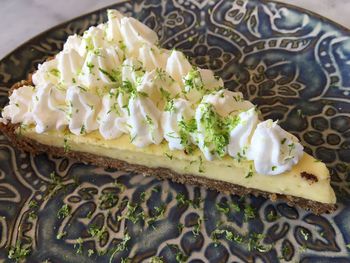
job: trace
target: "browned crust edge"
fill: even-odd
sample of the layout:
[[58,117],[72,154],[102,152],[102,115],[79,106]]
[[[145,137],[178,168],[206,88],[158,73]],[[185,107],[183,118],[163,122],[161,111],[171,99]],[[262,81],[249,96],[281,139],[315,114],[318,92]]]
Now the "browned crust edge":
[[[336,210],[336,204],[331,204],[323,203],[293,196],[277,194],[250,188],[246,188],[239,185],[189,174],[179,174],[167,168],[152,168],[144,166],[132,164],[116,159],[94,155],[89,153],[73,151],[65,152],[63,148],[45,145],[26,137],[17,135],[15,131],[18,125],[10,123],[6,124],[0,123],[0,129],[8,138],[17,149],[35,154],[44,153],[48,153],[53,155],[72,158],[84,162],[90,163],[98,166],[115,168],[120,170],[137,172],[147,176],[155,176],[161,179],[169,179],[178,183],[202,186],[209,189],[212,189],[229,194],[245,195],[250,194],[257,196],[262,196],[273,201],[280,200],[285,200],[289,206],[297,206],[307,210],[309,210],[316,214],[330,213]],[[10,95],[13,91],[13,90],[21,86],[31,84],[31,76],[28,81],[22,81],[12,86],[9,92]]]

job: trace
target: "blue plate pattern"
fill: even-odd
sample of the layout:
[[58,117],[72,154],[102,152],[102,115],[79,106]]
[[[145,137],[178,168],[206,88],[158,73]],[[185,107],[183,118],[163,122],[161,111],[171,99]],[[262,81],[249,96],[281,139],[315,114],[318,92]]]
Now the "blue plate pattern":
[[[273,203],[262,198],[249,196],[241,198],[187,185],[182,185],[132,173],[97,167],[62,158],[45,155],[33,156],[15,149],[4,136],[0,134],[0,258],[6,261],[49,262],[293,262],[350,262],[350,46],[350,31],[307,11],[279,3],[254,0],[219,1],[203,0],[173,0],[161,1],[146,0],[142,1],[120,1],[111,7],[137,18],[158,32],[163,47],[183,50],[196,65],[212,69],[223,78],[228,88],[242,91],[247,98],[258,104],[264,118],[279,119],[282,126],[300,138],[307,152],[326,163],[331,172],[333,185],[340,205],[334,214],[318,216],[280,202]],[[106,21],[105,10],[100,10],[52,28],[19,47],[0,62],[0,105],[6,105],[8,88],[34,70],[36,65],[59,51],[68,35],[76,33],[80,34],[90,26]]]

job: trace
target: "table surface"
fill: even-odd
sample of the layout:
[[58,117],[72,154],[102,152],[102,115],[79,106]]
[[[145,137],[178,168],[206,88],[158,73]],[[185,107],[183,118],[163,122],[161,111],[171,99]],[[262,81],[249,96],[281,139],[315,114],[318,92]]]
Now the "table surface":
[[[53,0],[1,0],[0,15],[2,19],[2,23],[0,23],[1,40],[0,49],[0,59],[27,40],[45,30],[50,28],[55,25],[78,16],[112,4],[119,0],[67,0],[63,1]],[[281,2],[286,2],[311,10],[350,28],[350,20],[348,17],[348,12],[350,9],[350,0],[278,0]]]

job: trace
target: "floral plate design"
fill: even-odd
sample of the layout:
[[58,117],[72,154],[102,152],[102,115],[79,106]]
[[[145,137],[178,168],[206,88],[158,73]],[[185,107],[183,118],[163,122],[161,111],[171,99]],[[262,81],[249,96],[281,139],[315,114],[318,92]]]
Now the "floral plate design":
[[[241,198],[187,185],[182,185],[132,173],[97,167],[62,158],[45,155],[34,156],[15,149],[4,136],[0,134],[0,259],[6,262],[21,260],[28,262],[258,262],[350,262],[350,31],[313,13],[280,3],[254,0],[169,0],[165,1],[145,0],[141,1],[120,1],[110,7],[141,20],[157,32],[162,46],[169,49],[176,48],[185,52],[197,66],[210,68],[225,80],[226,87],[244,92],[245,97],[259,106],[264,118],[280,119],[280,125],[300,138],[307,152],[326,163],[331,172],[333,186],[339,199],[337,212],[327,215],[317,216],[309,212],[290,207],[281,201],[274,203],[263,198],[249,196]],[[80,17],[55,27],[28,41],[0,61],[0,105],[4,106],[8,100],[7,91],[12,84],[27,77],[38,64],[59,51],[69,34],[80,34],[89,27],[105,21],[105,8]]]

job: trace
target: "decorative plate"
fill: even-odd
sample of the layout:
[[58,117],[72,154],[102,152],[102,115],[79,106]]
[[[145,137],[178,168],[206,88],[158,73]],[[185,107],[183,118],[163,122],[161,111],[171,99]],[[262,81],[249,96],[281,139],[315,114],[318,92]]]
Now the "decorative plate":
[[[0,258],[6,261],[49,262],[286,262],[350,262],[350,39],[350,31],[314,14],[285,4],[255,0],[247,1],[172,0],[164,1],[122,1],[110,7],[137,18],[157,31],[163,47],[183,50],[198,66],[211,68],[224,79],[228,88],[242,91],[246,97],[258,105],[265,118],[279,119],[282,126],[300,138],[307,152],[326,163],[332,173],[332,184],[337,194],[339,207],[334,214],[320,216],[289,206],[282,202],[273,203],[262,198],[227,195],[197,187],[187,186],[121,171],[101,168],[47,155],[34,156],[15,150],[4,136],[0,135]],[[6,105],[8,88],[14,83],[25,78],[38,64],[59,51],[68,35],[76,33],[80,34],[90,26],[106,21],[104,9],[80,17],[50,29],[19,47],[0,62],[0,105]]]

